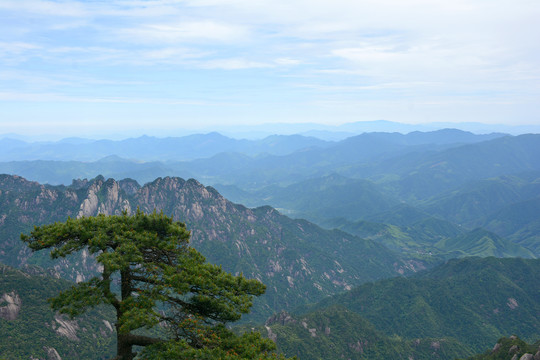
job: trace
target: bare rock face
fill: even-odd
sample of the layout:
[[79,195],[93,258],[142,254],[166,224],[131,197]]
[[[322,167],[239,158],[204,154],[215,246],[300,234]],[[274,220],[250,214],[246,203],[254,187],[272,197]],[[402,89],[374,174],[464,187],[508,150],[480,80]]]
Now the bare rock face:
[[296,323],[296,320],[292,318],[292,317],[289,313],[285,311],[281,311],[281,312],[274,315],[268,318],[265,325],[271,325],[276,324],[276,323],[284,326],[290,323]]
[[272,340],[274,342],[276,342],[277,338],[277,334],[273,333],[270,327],[265,325],[266,331],[267,329],[267,334],[268,338]]
[[68,320],[57,314],[55,316],[55,320],[58,326],[55,330],[58,334],[66,337],[70,340],[75,341],[80,341],[77,335],[77,331],[79,328],[77,321],[73,320]]
[[47,360],[62,360],[62,359],[58,353],[57,350],[51,347],[47,347],[43,348],[47,351]]
[[119,184],[120,189],[124,191],[127,195],[132,196],[133,196],[140,190],[141,186],[135,180],[131,179],[123,179],[118,182]]
[[517,345],[513,345],[509,350],[509,354],[513,354],[518,352],[519,351],[519,347]]
[[0,318],[2,318],[9,321],[14,320],[18,317],[22,304],[22,302],[18,294],[14,291],[3,294],[0,300]]
[[519,307],[519,305],[515,298],[508,298],[507,306],[512,310],[513,310]]
[[98,214],[113,215],[117,215],[124,211],[131,212],[131,208],[128,200],[123,198],[120,190],[121,190],[119,183],[111,179],[104,181],[103,177],[98,177],[90,187],[88,188],[86,197],[81,204],[77,217],[90,216],[94,216]]
[[350,349],[355,352],[359,353],[363,353],[364,351],[364,345],[365,347],[368,343],[366,339],[366,341],[360,340],[359,339],[356,343],[348,344]]
[[511,341],[509,345],[506,339],[501,339],[501,341],[496,344],[490,354],[495,354],[500,352],[504,349],[508,349],[508,354],[506,358],[503,354],[497,354],[497,358],[502,356],[507,359],[509,359],[511,355],[511,360],[540,360],[540,346],[536,353],[530,345],[524,344],[517,336],[513,335],[507,339]]
[[111,333],[115,331],[115,330],[109,321],[105,320],[102,320],[105,325],[107,328]]
[[97,210],[98,204],[98,200],[97,191],[99,190],[99,186],[97,184],[93,184],[88,191],[87,197],[85,198],[80,206],[80,209],[77,218],[85,216],[91,216],[95,214]]

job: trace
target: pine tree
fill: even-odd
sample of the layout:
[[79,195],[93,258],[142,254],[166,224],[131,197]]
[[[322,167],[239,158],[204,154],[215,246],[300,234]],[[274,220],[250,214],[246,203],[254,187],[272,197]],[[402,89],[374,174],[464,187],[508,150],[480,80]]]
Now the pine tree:
[[[235,335],[222,324],[240,319],[241,315],[249,312],[253,296],[264,294],[265,286],[259,281],[227,273],[219,266],[207,263],[204,257],[189,245],[190,234],[183,223],[177,222],[161,213],[145,214],[138,210],[134,215],[105,216],[85,217],[37,227],[28,235],[22,234],[21,238],[34,251],[50,249],[51,258],[62,258],[87,248],[101,266],[101,273],[87,281],[81,282],[50,300],[53,309],[74,317],[97,305],[104,304],[114,307],[116,312],[117,360],[130,360],[135,357],[134,346],[144,347],[145,358],[175,358],[191,358],[198,353],[204,359],[221,358],[226,354],[231,359],[276,358],[270,351],[275,348],[271,341],[261,338],[259,334]],[[152,329],[159,325],[166,330],[167,336],[156,336],[142,335],[140,329]]]

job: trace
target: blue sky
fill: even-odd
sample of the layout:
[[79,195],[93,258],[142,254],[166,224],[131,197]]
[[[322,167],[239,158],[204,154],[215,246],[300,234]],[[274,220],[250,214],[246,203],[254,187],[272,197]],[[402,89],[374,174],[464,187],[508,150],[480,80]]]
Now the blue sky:
[[432,122],[475,122],[523,125],[540,123],[540,2],[536,0],[324,0],[156,0],[96,1],[0,0],[0,133],[53,134],[71,135],[124,133],[128,134],[181,135],[185,129],[210,129],[216,126],[282,122],[335,124],[382,119],[417,124]]

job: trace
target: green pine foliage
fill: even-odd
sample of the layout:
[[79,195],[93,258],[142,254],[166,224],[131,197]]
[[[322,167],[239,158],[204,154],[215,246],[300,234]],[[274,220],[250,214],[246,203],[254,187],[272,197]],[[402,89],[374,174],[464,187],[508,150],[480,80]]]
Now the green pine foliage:
[[283,355],[275,353],[276,345],[271,340],[263,338],[260,333],[251,331],[238,335],[229,330],[222,325],[211,328],[200,328],[199,338],[203,346],[195,347],[183,340],[179,341],[169,341],[146,347],[141,353],[138,358],[148,360],[202,359],[211,360],[215,359],[226,360],[287,360]]
[[[99,215],[95,217],[68,218],[65,222],[35,227],[29,235],[21,235],[21,239],[34,251],[50,249],[51,258],[65,258],[86,248],[101,266],[99,275],[75,285],[50,299],[52,308],[73,318],[78,316],[100,305],[106,305],[114,310],[117,345],[117,360],[132,360],[136,354],[134,346],[145,347],[169,342],[173,348],[188,348],[187,353],[219,354],[223,345],[238,352],[255,353],[259,350],[268,353],[274,344],[260,338],[258,349],[244,348],[249,343],[236,341],[234,334],[221,328],[222,324],[239,320],[242,314],[248,313],[252,305],[252,297],[261,295],[265,290],[265,286],[257,280],[247,279],[241,275],[235,276],[226,272],[219,266],[208,263],[202,255],[188,244],[190,234],[183,223],[177,222],[161,213],[154,212],[148,215],[138,210],[134,215],[123,214],[116,216]],[[141,334],[139,330],[152,330],[161,326],[166,328],[167,337]],[[115,285],[119,281],[119,292]]]

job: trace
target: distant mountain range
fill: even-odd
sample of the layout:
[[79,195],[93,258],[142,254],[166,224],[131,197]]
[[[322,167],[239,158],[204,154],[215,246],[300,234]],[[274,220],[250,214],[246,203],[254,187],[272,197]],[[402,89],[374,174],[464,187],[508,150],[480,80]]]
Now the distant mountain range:
[[[499,134],[479,135],[449,129],[426,133],[412,133],[405,135],[393,133],[368,133],[336,142],[323,142],[302,137],[279,137],[279,147],[292,152],[282,155],[261,154],[254,156],[238,152],[220,152],[209,158],[186,161],[156,161],[144,162],[128,160],[112,155],[95,162],[67,161],[16,161],[0,163],[0,173],[16,174],[41,182],[70,184],[73,179],[89,179],[101,174],[117,179],[130,178],[142,183],[153,181],[158,177],[177,176],[184,178],[195,178],[212,185],[231,201],[253,207],[268,205],[291,217],[307,219],[329,229],[336,227],[359,235],[366,232],[360,226],[375,223],[391,225],[399,228],[386,227],[384,236],[368,235],[397,251],[405,251],[409,256],[417,254],[436,254],[448,259],[456,250],[460,255],[540,256],[538,236],[540,225],[538,206],[540,197],[540,144],[540,135],[503,136]],[[467,250],[454,248],[452,237],[461,236],[479,227],[492,232],[490,236],[470,237],[478,243]],[[208,140],[208,149],[218,149],[212,139],[238,145],[235,141],[217,134],[196,136],[199,141]],[[437,226],[433,221],[423,234],[418,236],[419,223],[429,218],[439,219]],[[452,235],[444,234],[450,226],[457,226],[464,231]],[[245,149],[255,147],[255,142],[241,141]],[[256,146],[267,146],[273,142],[265,139]],[[146,138],[149,143],[163,140]],[[76,139],[70,143],[82,142]],[[448,222],[445,226],[440,220]]]
[[[68,184],[74,178],[92,178],[100,174],[116,178],[132,177],[141,182],[148,182],[161,175],[173,175],[187,178],[192,176],[211,184],[235,184],[242,187],[259,187],[272,184],[291,183],[319,176],[335,173],[354,178],[374,178],[380,180],[384,176],[407,176],[401,172],[412,166],[422,166],[422,162],[441,161],[436,156],[447,156],[444,150],[458,148],[464,144],[488,143],[492,139],[501,138],[502,134],[478,135],[449,129],[426,133],[411,133],[406,135],[387,133],[372,133],[360,135],[337,142],[331,142],[300,136],[275,136],[256,141],[234,140],[215,133],[178,138],[166,138],[162,139],[146,137],[117,141],[104,140],[91,142],[76,140],[62,141],[54,143],[20,143],[6,138],[0,141],[0,172],[21,175],[33,180],[55,184],[61,183]],[[450,152],[448,156],[453,158],[461,156]]]
[[[302,149],[331,147],[335,142],[320,139],[314,136],[294,135],[270,135],[261,139],[251,140],[230,138],[215,132],[204,134],[196,134],[180,137],[171,137],[161,138],[146,136],[121,140],[93,140],[81,138],[68,138],[52,142],[29,142],[8,137],[0,138],[0,161],[51,160],[60,160],[95,161],[109,156],[113,156],[140,161],[183,161],[204,158],[208,158],[220,153],[238,153],[254,156],[261,154],[280,155],[286,155]],[[412,132],[405,135],[398,133],[373,133],[370,138],[384,142],[403,146],[407,145],[469,143],[483,141],[506,135],[501,133],[493,133],[485,135],[480,135],[453,129],[445,129],[431,132]]]
[[340,125],[330,125],[311,123],[273,123],[257,125],[217,127],[213,127],[213,131],[218,131],[229,136],[236,137],[242,136],[245,137],[256,136],[260,138],[266,136],[273,134],[299,134],[335,140],[339,140],[362,133],[369,132],[389,132],[408,133],[416,131],[427,132],[450,128],[477,133],[484,134],[496,132],[506,133],[516,135],[528,133],[540,133],[540,126],[532,124],[530,125],[517,125],[489,124],[470,122],[455,122],[451,123],[439,122],[435,122],[423,124],[411,124],[401,123],[383,120],[376,120],[374,121],[362,121],[345,123]]
[[[176,137],[213,132],[217,132],[232,138],[257,140],[273,135],[292,135],[296,134],[315,137],[324,140],[337,141],[363,133],[372,132],[394,132],[406,134],[412,132],[428,132],[451,128],[478,134],[487,134],[495,132],[517,135],[529,133],[540,133],[540,125],[534,124],[524,125],[491,124],[472,122],[436,122],[420,124],[411,124],[395,122],[384,120],[377,120],[373,121],[362,121],[350,122],[337,125],[314,123],[272,123],[241,125],[213,125],[209,127],[199,127],[195,124],[189,129],[156,130],[149,135],[160,137],[172,136]],[[9,138],[27,141],[51,141],[51,139],[60,139],[65,134],[55,134],[44,136],[35,136],[31,137],[23,134],[6,133],[0,134],[0,138]],[[127,129],[121,134],[117,133],[109,134],[103,132],[99,135],[93,135],[93,138],[124,139],[127,132],[132,137],[136,137],[136,129]],[[80,141],[80,138],[70,138],[70,141]]]
[[206,158],[224,152],[248,153],[254,155],[262,153],[277,155],[284,155],[300,149],[317,146],[322,148],[330,143],[313,137],[308,137],[297,135],[285,136],[273,135],[260,140],[239,140],[231,138],[213,132],[206,134],[198,134],[174,138],[160,138],[145,136],[116,141],[110,140],[92,140],[76,138],[69,138],[54,142],[26,142],[9,138],[0,139],[1,161],[42,160],[63,160],[94,161],[111,156],[119,157],[141,161],[150,161],[191,160],[197,158]]

